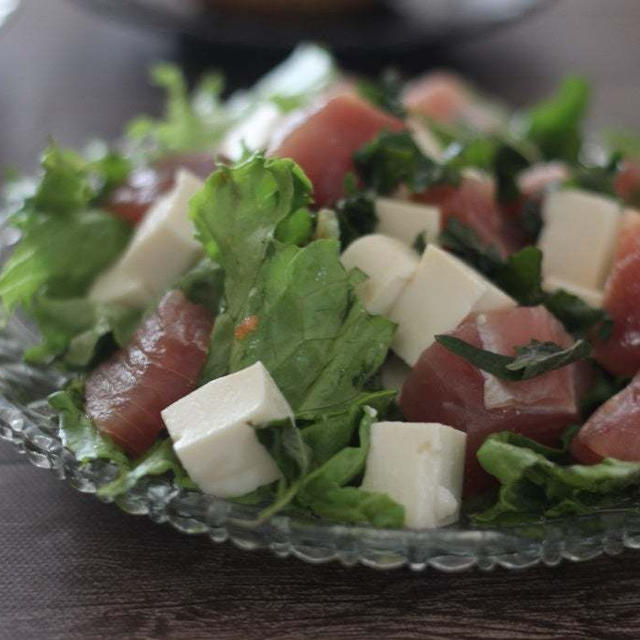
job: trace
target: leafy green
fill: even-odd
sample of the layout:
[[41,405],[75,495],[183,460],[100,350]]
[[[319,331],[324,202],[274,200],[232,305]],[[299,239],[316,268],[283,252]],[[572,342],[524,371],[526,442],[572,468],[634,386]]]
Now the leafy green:
[[592,379],[588,392],[580,398],[580,404],[581,414],[584,419],[588,418],[591,414],[605,402],[622,390],[629,382],[627,378],[614,377],[598,364],[592,361],[590,363]]
[[500,144],[497,148],[494,156],[492,169],[496,179],[497,197],[499,202],[512,202],[517,200],[520,196],[520,192],[517,181],[518,175],[525,169],[530,166],[530,160],[524,156],[522,152],[515,148],[506,144]]
[[542,253],[537,247],[529,246],[511,255],[505,261],[496,246],[484,244],[475,230],[452,218],[448,222],[440,237],[440,241],[443,245],[490,279],[521,304],[528,305],[539,304],[542,300],[541,275]]
[[82,408],[83,398],[83,384],[76,379],[64,390],[56,392],[49,397],[49,403],[59,413],[59,432],[63,445],[73,453],[78,461],[85,465],[101,460],[111,463],[114,468],[113,479],[99,488],[97,494],[104,498],[114,499],[131,489],[146,476],[163,474],[171,472],[177,485],[186,488],[195,488],[173,451],[171,440],[167,438],[157,441],[150,450],[139,459],[132,462],[125,453],[108,438],[102,435],[84,413]]
[[568,185],[606,195],[610,197],[617,198],[615,182],[620,166],[622,155],[617,152],[613,152],[609,157],[605,163],[589,165],[584,163],[578,163],[574,168],[570,179]]
[[384,494],[370,492],[346,485],[363,474],[369,447],[371,425],[377,414],[370,407],[365,407],[359,427],[359,446],[343,448],[319,467],[305,477],[296,496],[297,503],[308,508],[321,517],[348,522],[361,523],[369,523],[379,527],[400,528],[404,521],[404,508]]
[[164,63],[153,66],[151,75],[153,83],[166,91],[167,97],[164,115],[158,119],[147,116],[136,117],[127,127],[127,136],[134,144],[134,151],[143,156],[160,156],[164,154],[213,149],[231,128],[245,120],[262,104],[269,102],[276,104],[283,112],[302,107],[332,82],[335,76],[335,68],[331,56],[323,49],[314,45],[301,45],[282,63],[265,76],[251,90],[235,92],[227,101],[223,101],[224,79],[220,73],[204,74],[191,93],[182,71],[176,65]]
[[439,163],[423,154],[407,131],[396,133],[386,131],[381,133],[372,141],[366,144],[354,154],[354,161],[358,174],[366,186],[381,194],[391,194],[401,185],[406,185],[412,192],[420,192],[438,183],[458,184],[460,177],[458,170]]
[[131,231],[126,223],[97,207],[106,193],[125,177],[129,169],[128,161],[102,146],[100,152],[88,160],[52,143],[42,157],[42,175],[9,221],[21,231],[21,239],[0,274],[0,297],[5,310],[10,314],[18,304],[37,321],[43,342],[25,353],[29,361],[42,363],[63,355],[65,363],[72,366],[85,366],[92,360],[98,344],[106,334],[114,334],[117,341],[123,340],[137,320],[137,314],[116,305],[102,305],[94,303],[83,297],[96,276],[113,262],[127,244]]
[[139,460],[130,465],[130,468],[122,473],[113,481],[100,487],[97,492],[98,496],[105,499],[115,499],[137,485],[143,478],[171,473],[177,486],[185,488],[197,488],[182,466],[175,453],[170,438],[159,439]]
[[442,232],[439,239],[441,244],[449,250],[457,255],[474,268],[491,278],[495,277],[496,272],[503,268],[504,262],[500,252],[496,246],[484,243],[476,231],[471,227],[463,224],[455,218],[450,218]]
[[377,80],[365,79],[361,79],[358,83],[357,88],[360,95],[375,106],[401,118],[405,117],[406,113],[403,105],[402,96],[405,84],[399,72],[394,69],[386,69]]
[[224,272],[220,265],[206,257],[204,257],[178,281],[177,286],[191,302],[205,307],[215,316],[218,312],[223,295],[224,287]]
[[611,335],[613,328],[613,321],[606,310],[590,306],[581,298],[562,289],[558,289],[546,296],[545,305],[550,312],[560,320],[570,333],[576,336],[588,337],[595,332],[600,340],[605,340]]
[[[404,520],[404,509],[385,495],[367,492],[349,485],[363,474],[369,446],[370,427],[377,414],[376,410],[369,406],[364,406],[364,401],[340,413],[322,417],[318,422],[301,430],[290,421],[281,421],[259,428],[256,432],[261,442],[269,451],[283,474],[270,504],[260,515],[264,519],[287,507],[307,509],[321,517],[355,523],[368,523],[383,527],[401,527]],[[370,396],[377,403],[388,404],[389,393]],[[358,433],[358,446],[349,446],[356,429]]]
[[622,129],[608,129],[603,135],[606,146],[612,154],[618,154],[623,157],[628,158],[640,158],[640,137],[633,131]]
[[128,124],[126,134],[131,140],[150,146],[155,153],[180,152],[213,148],[232,124],[232,120],[227,113],[221,100],[224,83],[222,76],[216,73],[204,75],[190,96],[186,79],[178,66],[167,63],[159,63],[152,68],[151,75],[153,83],[167,91],[167,99],[164,117],[159,119],[143,116],[138,117]]
[[546,159],[561,159],[573,162],[577,160],[582,143],[582,128],[585,115],[589,104],[590,90],[587,82],[583,77],[571,76],[565,79],[555,95],[530,109],[524,116],[524,133],[526,138],[538,146]]
[[11,221],[21,232],[22,238],[0,274],[0,297],[5,308],[10,313],[18,303],[29,309],[37,294],[45,292],[51,297],[70,297],[83,295],[97,274],[109,265],[123,249],[129,239],[130,229],[124,222],[105,212],[91,208],[98,195],[92,183],[94,169],[77,155],[52,145],[44,154],[42,163],[43,174],[32,197],[25,200],[20,211],[13,215]]
[[531,306],[544,304],[550,312],[560,320],[568,331],[577,337],[591,337],[595,335],[605,340],[610,334],[612,327],[611,319],[605,310],[594,308],[577,296],[562,290],[546,293],[542,288],[542,253],[537,247],[529,246],[503,259],[496,247],[483,243],[474,229],[460,223],[455,218],[449,220],[440,237],[442,244],[488,278],[522,305]]
[[49,403],[59,414],[60,437],[64,446],[72,452],[80,463],[86,463],[98,460],[105,460],[113,462],[121,473],[129,467],[129,461],[125,453],[110,440],[99,433],[91,421],[84,413],[82,409],[83,397],[83,385],[78,381],[74,381],[64,390],[56,392],[49,397]]
[[140,318],[140,311],[115,304],[104,304],[94,302],[85,297],[60,299],[37,296],[34,301],[30,310],[40,329],[42,341],[39,345],[29,348],[25,353],[25,360],[34,363],[46,363],[57,357],[62,357],[63,362],[70,367],[85,367],[93,361],[100,344],[107,336],[111,335],[116,344],[122,346],[127,343]]
[[504,380],[515,381],[521,381],[530,379],[588,357],[591,352],[590,344],[584,340],[579,340],[570,347],[564,348],[552,342],[542,342],[535,340],[526,345],[514,346],[516,356],[508,356],[492,352],[479,348],[453,336],[447,335],[439,335],[435,337],[438,343],[478,368]]
[[342,248],[345,248],[355,240],[360,237],[374,232],[378,222],[375,207],[374,199],[367,193],[363,191],[357,191],[352,187],[347,195],[338,202],[335,209],[340,231],[339,237],[341,241]]
[[528,521],[542,517],[557,517],[565,515],[589,513],[598,508],[619,504],[632,491],[637,495],[637,486],[640,482],[640,463],[626,462],[610,459],[591,466],[574,465],[563,466],[555,460],[563,460],[563,452],[544,447],[522,436],[508,432],[490,435],[478,451],[478,459],[483,468],[499,480],[500,486],[497,501],[489,509],[471,516],[474,521],[480,524]]
[[123,250],[129,238],[130,230],[126,224],[107,213],[97,210],[85,210],[78,212],[69,212],[63,215],[30,209],[21,213],[21,218],[15,222],[22,232],[22,238],[0,274],[0,296],[6,311],[12,311],[18,303],[28,308],[38,293],[43,292],[52,297],[71,297],[83,295],[98,273],[104,270]]
[[[204,190],[192,200],[191,214],[207,251],[225,270],[225,312],[218,317],[212,337],[210,355],[203,374],[204,381],[244,368],[259,360],[263,362],[296,413],[310,415],[339,409],[357,398],[361,388],[382,363],[394,332],[393,324],[379,316],[371,317],[355,296],[351,280],[339,261],[339,246],[335,240],[316,240],[303,248],[279,242],[275,236],[278,225],[310,200],[310,185],[303,173],[291,160],[269,159],[257,155],[234,166],[222,168],[209,179]],[[253,326],[250,332],[236,332],[235,328],[251,317]]]

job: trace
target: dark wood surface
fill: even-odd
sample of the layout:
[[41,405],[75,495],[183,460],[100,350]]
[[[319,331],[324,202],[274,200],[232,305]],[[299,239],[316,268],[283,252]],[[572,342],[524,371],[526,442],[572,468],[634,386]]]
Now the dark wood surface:
[[[615,558],[602,558],[585,564],[533,569],[518,573],[502,571],[446,575],[431,571],[416,575],[404,570],[382,573],[363,568],[346,569],[337,565],[309,566],[294,559],[280,560],[264,552],[243,552],[227,544],[215,547],[204,538],[190,538],[141,518],[134,518],[75,491],[46,472],[32,467],[5,443],[0,443],[0,640],[138,638],[201,639],[404,638],[520,640],[640,638],[640,554],[629,552]],[[23,11],[0,36],[0,163],[31,169],[49,132],[65,143],[80,144],[92,135],[115,137],[125,119],[140,111],[157,111],[157,94],[145,85],[146,68],[153,59],[176,57],[175,43],[166,35],[151,34],[99,21],[61,0],[25,0]],[[565,0],[549,11],[507,31],[446,52],[424,54],[424,66],[434,63],[454,65],[499,95],[520,105],[543,94],[567,71],[576,70],[593,77],[597,88],[592,124],[640,127],[640,2],[634,0]],[[246,63],[244,71],[257,72],[260,64]]]

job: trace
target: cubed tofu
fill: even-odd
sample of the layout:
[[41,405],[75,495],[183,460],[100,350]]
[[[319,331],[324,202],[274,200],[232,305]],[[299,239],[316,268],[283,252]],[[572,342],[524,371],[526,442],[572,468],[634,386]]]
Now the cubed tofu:
[[222,155],[232,160],[239,160],[247,149],[253,151],[266,149],[273,133],[284,120],[284,114],[274,102],[265,102],[256,108],[248,117],[235,127],[230,130],[221,143],[219,151]]
[[544,225],[538,244],[543,253],[543,274],[545,278],[555,277],[588,289],[602,289],[611,266],[616,239],[621,220],[621,207],[615,200],[596,194],[577,189],[567,189],[552,192],[547,195],[544,202],[542,214]]
[[425,242],[429,243],[437,241],[441,228],[441,214],[439,208],[395,199],[383,198],[377,198],[375,204],[378,221],[376,232],[395,238],[403,242],[410,247],[413,247],[418,237],[423,235]]
[[192,196],[202,188],[203,182],[186,170],[182,169],[177,172],[175,186],[169,194],[160,198],[148,212],[134,234],[125,252],[115,264],[97,278],[89,294],[92,299],[99,302],[113,302],[135,307],[144,307],[161,294],[201,256],[202,245],[195,240],[193,224],[189,217],[188,204]]
[[604,291],[584,287],[553,276],[549,276],[544,281],[543,286],[544,290],[551,293],[559,289],[562,289],[572,294],[577,296],[593,307],[599,308],[602,307]]
[[449,426],[436,423],[380,422],[371,425],[371,440],[362,487],[368,491],[384,493],[405,508],[405,527],[415,529],[429,529],[443,526],[456,522],[459,517],[465,458],[466,434]]
[[162,417],[174,445],[175,452],[192,479],[206,493],[220,497],[236,497],[248,494],[259,487],[276,481],[281,476],[278,467],[256,436],[255,429],[271,421],[289,418],[293,420],[293,414],[286,400],[262,363],[258,362],[240,371],[212,381],[171,405],[162,411]]
[[367,275],[368,279],[357,286],[357,291],[363,303],[368,311],[373,314],[388,314],[409,280],[414,274],[419,263],[419,258],[414,251],[398,240],[379,234],[371,234],[358,239],[348,246],[341,256],[341,260],[346,269],[358,268]]
[[396,301],[390,314],[390,319],[398,324],[392,348],[410,367],[415,364],[424,350],[433,343],[435,335],[452,330],[470,313],[515,306],[515,302],[495,286],[456,257],[434,245],[428,245],[414,275]]

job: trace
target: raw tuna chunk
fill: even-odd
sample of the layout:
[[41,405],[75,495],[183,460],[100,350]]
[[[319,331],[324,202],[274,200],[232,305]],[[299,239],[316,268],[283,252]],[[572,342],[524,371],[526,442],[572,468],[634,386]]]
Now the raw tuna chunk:
[[480,175],[468,174],[463,179],[459,186],[441,185],[430,188],[426,192],[413,196],[415,200],[439,207],[443,217],[443,226],[447,223],[449,219],[455,218],[461,223],[474,229],[485,243],[495,245],[503,255],[508,255],[520,246],[509,229],[508,224],[496,203],[495,185],[492,180]]
[[170,156],[159,161],[152,167],[143,167],[133,170],[126,182],[117,188],[110,196],[104,206],[109,211],[122,218],[134,226],[140,222],[149,208],[158,197],[171,190],[174,185],[176,171],[181,168],[187,169],[200,178],[206,178],[215,170],[216,166],[212,156],[205,154],[184,155]]
[[640,373],[632,381],[627,387],[607,401],[588,419],[572,442],[571,451],[574,457],[583,464],[591,464],[596,463],[608,457],[626,461],[640,461]]
[[86,384],[86,411],[100,432],[111,437],[117,444],[133,456],[140,455],[150,447],[163,427],[160,411],[195,389],[198,376],[206,358],[213,319],[208,310],[187,300],[182,292],[172,291],[164,296],[157,309],[145,319],[135,333],[130,343],[91,373]]
[[626,202],[634,206],[640,206],[640,160],[628,160],[623,162],[615,181],[615,189],[617,194]]
[[500,108],[477,96],[474,93],[463,79],[449,72],[436,71],[426,75],[409,84],[403,96],[403,104],[409,113],[425,116],[434,121],[445,125],[460,122],[474,129],[485,132],[497,131],[504,126],[504,115]]
[[286,124],[284,129],[274,135],[274,142],[268,155],[292,158],[301,166],[313,184],[316,203],[320,206],[332,204],[344,195],[343,185],[346,174],[354,169],[352,159],[354,153],[383,130],[398,131],[404,128],[402,121],[379,110],[352,94],[344,94],[331,99],[318,108],[309,112],[302,121],[297,119]]
[[[577,371],[574,364],[522,382],[505,382],[483,372],[438,344],[434,344],[425,350],[402,387],[399,403],[404,416],[411,421],[440,422],[467,432],[467,452],[465,475],[465,495],[473,495],[491,486],[491,478],[480,466],[476,457],[477,450],[489,434],[505,430],[517,432],[546,444],[553,444],[564,429],[578,420],[578,406],[576,388]],[[519,307],[468,316],[451,334],[476,346],[507,355],[512,355],[514,346],[529,343],[532,339],[555,342],[566,347],[573,342],[557,320],[543,307]]]
[[629,211],[625,215],[618,237],[614,258],[614,265],[606,284],[603,306],[610,314],[614,322],[613,334],[608,340],[597,345],[594,353],[595,357],[603,366],[616,375],[632,377],[640,368],[640,213]]
[[528,168],[519,174],[518,179],[518,186],[522,194],[526,198],[532,198],[538,196],[542,196],[546,188],[557,185],[568,180],[570,176],[570,172],[566,164],[562,162],[554,161],[556,162],[539,163]]
[[410,112],[424,115],[439,123],[451,124],[458,120],[471,101],[471,95],[466,83],[454,74],[443,72],[433,72],[422,77],[413,82],[408,86],[403,98],[404,107]]

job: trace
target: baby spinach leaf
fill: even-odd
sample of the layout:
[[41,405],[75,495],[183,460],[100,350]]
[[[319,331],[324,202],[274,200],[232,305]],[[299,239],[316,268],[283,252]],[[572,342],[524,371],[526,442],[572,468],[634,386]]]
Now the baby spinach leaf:
[[524,522],[543,517],[556,517],[573,514],[586,514],[598,509],[620,503],[632,492],[636,495],[640,484],[640,463],[629,462],[607,459],[600,463],[588,466],[577,465],[563,466],[555,460],[562,460],[562,451],[548,449],[522,436],[508,432],[490,435],[478,451],[478,459],[483,468],[499,480],[500,486],[496,502],[486,510],[472,515],[472,520],[479,524],[510,522]]
[[[192,216],[206,249],[225,270],[225,311],[217,319],[212,338],[211,355],[202,375],[208,380],[262,361],[295,411],[305,415],[338,410],[357,398],[363,385],[381,365],[393,335],[394,325],[380,316],[370,317],[354,294],[353,283],[339,261],[339,244],[334,240],[317,240],[302,248],[278,241],[275,231],[283,220],[306,204],[310,197],[310,184],[300,169],[290,160],[265,158],[258,155],[231,167],[224,167],[209,178],[205,189],[192,200]],[[237,331],[238,327],[245,326],[250,318],[251,331]]]

